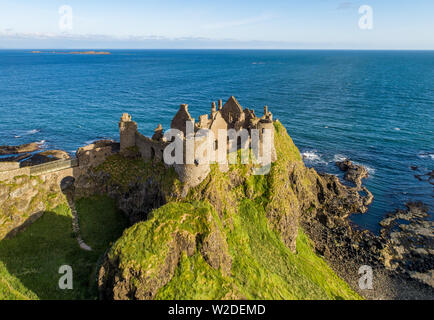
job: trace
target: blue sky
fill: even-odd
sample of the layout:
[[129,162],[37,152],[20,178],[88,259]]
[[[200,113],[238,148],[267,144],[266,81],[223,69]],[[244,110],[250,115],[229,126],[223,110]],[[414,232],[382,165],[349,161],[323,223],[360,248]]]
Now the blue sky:
[[[364,0],[360,1],[310,0],[305,1],[281,0],[231,0],[208,1],[204,0],[125,0],[121,1],[61,0],[40,1],[20,0],[6,1],[0,0],[0,48],[242,48],[375,49],[434,49],[434,0],[403,1],[399,0]],[[361,16],[358,11],[361,5],[370,5],[373,11],[373,28],[369,30],[359,28],[359,20]],[[72,29],[64,31],[59,28],[59,8],[63,5],[69,5],[72,9]]]

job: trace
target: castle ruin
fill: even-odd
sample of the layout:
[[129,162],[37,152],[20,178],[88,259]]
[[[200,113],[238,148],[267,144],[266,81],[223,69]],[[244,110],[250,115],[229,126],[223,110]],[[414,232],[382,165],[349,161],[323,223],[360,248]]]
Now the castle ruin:
[[[206,139],[200,137],[200,130],[205,129],[210,130],[217,139],[219,134],[219,130],[228,130],[233,129],[237,132],[244,129],[250,133],[252,129],[257,129],[259,133],[260,146],[259,150],[262,150],[262,135],[265,129],[271,129],[270,131],[274,136],[274,129],[272,113],[268,111],[268,107],[264,106],[264,115],[260,118],[256,116],[254,111],[247,108],[243,109],[234,96],[231,96],[223,106],[222,100],[218,100],[218,105],[213,101],[211,105],[211,113],[199,116],[199,120],[197,123],[190,115],[187,104],[181,104],[179,110],[175,115],[171,122],[171,129],[176,129],[183,133],[184,145],[186,142],[187,128],[188,124],[192,127],[196,136],[194,142],[196,148],[203,143],[212,143],[212,150],[217,151],[218,145],[217,140],[211,142]],[[129,148],[136,147],[144,160],[163,161],[165,148],[172,142],[164,139],[164,133],[161,124],[158,125],[152,138],[147,137],[138,132],[137,127],[137,123],[132,120],[130,114],[124,113],[119,123],[120,135],[120,151],[123,152]],[[194,163],[188,164],[187,160],[180,164],[173,165],[181,181],[190,187],[194,187],[204,180],[210,171],[210,163],[201,163],[200,159],[195,158]],[[271,146],[271,162],[276,161],[276,152],[273,143]],[[227,150],[233,150],[230,144],[235,142],[228,139],[227,144]],[[228,171],[228,166],[220,164],[220,170],[224,171]],[[237,135],[235,143],[237,144],[236,149],[240,149],[239,138]]]

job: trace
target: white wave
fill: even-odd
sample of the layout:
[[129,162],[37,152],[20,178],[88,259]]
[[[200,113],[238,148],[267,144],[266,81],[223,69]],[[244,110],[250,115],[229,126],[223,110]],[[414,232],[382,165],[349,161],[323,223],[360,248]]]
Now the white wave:
[[367,170],[370,176],[374,175],[376,171],[375,169],[364,164],[354,161],[352,161],[354,164],[362,166]]
[[36,142],[37,145],[41,148],[46,146],[46,140],[43,140]]
[[301,153],[303,160],[304,160],[311,163],[322,164],[327,164],[327,162],[323,160],[319,154],[318,155],[316,150],[308,150],[310,151],[305,151]]
[[401,129],[397,127],[393,129],[396,131],[400,131]]
[[334,154],[333,162],[340,162],[345,160],[349,158],[341,154],[336,154],[335,156]]
[[21,138],[21,136],[19,135],[15,135],[14,138]]
[[26,131],[25,135],[26,134],[27,135],[31,135],[39,132],[41,131],[37,129],[33,129],[33,130]]
[[430,158],[432,160],[434,160],[434,153],[426,152],[420,152],[418,155],[418,157],[423,159]]
[[374,175],[376,171],[375,169],[365,165],[363,165],[366,169],[368,171],[369,175]]
[[315,153],[315,151],[306,151],[302,153],[302,154],[303,159],[312,160],[310,161],[316,160],[320,160],[320,156]]

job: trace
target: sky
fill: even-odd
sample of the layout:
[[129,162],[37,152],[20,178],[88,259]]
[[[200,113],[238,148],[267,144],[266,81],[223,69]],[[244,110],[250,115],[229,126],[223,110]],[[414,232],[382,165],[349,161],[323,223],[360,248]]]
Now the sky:
[[95,0],[53,0],[47,1],[16,0],[8,1],[0,0],[0,49],[55,49],[59,48],[132,49],[171,48],[175,49],[198,48],[235,49],[399,49],[434,50],[434,0],[364,0],[360,1],[324,0],[142,0],[103,1]]

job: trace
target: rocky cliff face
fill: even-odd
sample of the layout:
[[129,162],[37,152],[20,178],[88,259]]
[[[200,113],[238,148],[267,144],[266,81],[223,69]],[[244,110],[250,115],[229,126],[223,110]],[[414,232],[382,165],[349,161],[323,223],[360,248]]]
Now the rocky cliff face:
[[[430,289],[410,282],[385,267],[395,253],[393,244],[385,238],[351,226],[347,218],[351,213],[365,213],[373,199],[372,195],[361,183],[367,172],[348,161],[338,165],[347,173],[345,178],[354,183],[354,187],[344,186],[336,176],[318,173],[305,167],[298,150],[280,123],[275,121],[275,143],[277,158],[268,175],[260,176],[252,175],[252,165],[231,165],[228,172],[222,173],[216,165],[211,167],[211,172],[201,184],[189,190],[188,194],[174,171],[166,168],[160,163],[144,163],[134,149],[110,157],[76,182],[77,196],[84,196],[96,193],[107,193],[116,199],[119,206],[128,216],[132,225],[108,252],[99,274],[100,297],[108,299],[158,299],[291,298],[317,298],[358,297],[313,253],[312,248],[332,265],[335,272],[349,283],[353,289],[358,290],[358,268],[362,265],[373,266],[378,279],[376,290],[359,292],[370,298],[406,298],[398,290],[404,286],[410,296],[422,293],[422,298],[430,295]],[[317,266],[313,269],[304,261],[317,261]],[[305,233],[314,241],[308,242]]]
[[41,216],[43,212],[54,208],[58,205],[67,201],[61,191],[57,180],[57,176],[52,175],[48,177],[43,176],[39,177],[19,176],[7,181],[0,181],[0,240],[6,237],[11,237],[28,226]]
[[[263,232],[279,243],[275,245],[285,253],[281,257],[277,252],[275,258],[286,260],[285,255],[298,255],[297,237],[300,233],[299,223],[307,219],[328,219],[324,212],[334,211],[342,220],[350,213],[365,210],[365,199],[357,191],[342,185],[335,176],[319,176],[315,171],[304,166],[299,152],[281,124],[276,122],[275,142],[277,158],[268,175],[260,176],[252,175],[252,167],[248,165],[232,165],[227,173],[221,173],[217,166],[212,166],[210,174],[200,185],[190,190],[186,197],[181,197],[182,187],[175,177],[156,178],[165,170],[153,175],[144,169],[143,175],[135,174],[133,180],[120,182],[120,177],[130,177],[125,171],[126,167],[115,173],[113,163],[98,168],[99,179],[104,179],[107,192],[117,198],[120,206],[130,218],[131,222],[145,220],[128,229],[122,238],[110,250],[100,271],[99,282],[102,297],[110,299],[148,299],[161,298],[170,294],[180,298],[175,293],[183,283],[176,281],[191,271],[213,275],[225,290],[219,290],[211,298],[247,297],[252,294],[238,278],[241,272],[240,267],[245,261],[239,255],[244,242],[250,243],[252,237],[240,237],[252,228],[263,228]],[[266,262],[262,261],[245,272],[250,273],[256,268],[264,272]],[[319,285],[312,279],[305,279],[307,287]],[[190,271],[180,269],[184,263],[193,264]],[[255,216],[265,225],[255,226],[259,221],[248,221]],[[249,246],[244,256],[253,255]],[[324,294],[323,288],[316,291],[318,295]],[[118,167],[126,160],[119,158]],[[279,282],[286,276],[278,275]],[[83,187],[87,183],[79,182]],[[98,181],[93,185],[102,185]],[[275,266],[270,266],[270,273]],[[307,275],[298,275],[302,278]]]

